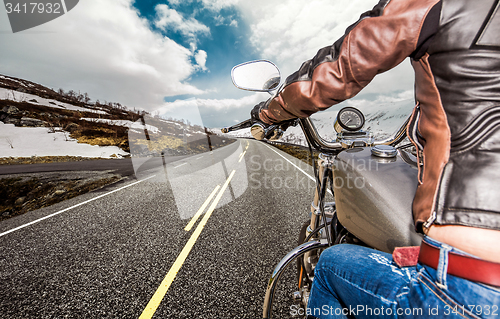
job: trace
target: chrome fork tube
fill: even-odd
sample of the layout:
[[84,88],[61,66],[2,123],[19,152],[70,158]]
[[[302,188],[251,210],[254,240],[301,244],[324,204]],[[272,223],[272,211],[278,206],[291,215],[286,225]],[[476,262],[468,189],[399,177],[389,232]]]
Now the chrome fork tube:
[[[279,280],[285,269],[296,259],[304,255],[308,255],[312,251],[328,247],[329,243],[329,239],[320,239],[316,238],[302,244],[291,251],[281,260],[274,270],[272,275],[269,280],[263,307],[263,319],[271,318],[272,306],[276,287]],[[320,226],[322,213],[324,209],[325,196],[328,185],[328,179],[333,177],[332,174],[333,162],[330,155],[321,154],[318,160],[319,171],[318,176],[320,184],[315,190],[314,195],[314,199],[311,205],[311,219],[310,228],[313,230]],[[327,231],[327,238],[329,235]]]
[[319,155],[318,164],[319,168],[318,177],[320,184],[314,191],[314,199],[311,205],[311,221],[310,226],[311,230],[313,230],[320,226],[321,220],[320,216],[321,216],[324,210],[325,197],[328,186],[328,182],[329,178],[333,178],[333,166],[332,155],[321,154]]
[[[319,225],[320,221],[319,215],[320,207],[319,207],[321,196],[320,192],[321,192],[321,186],[323,185],[319,185],[320,187],[316,187],[314,191],[314,199],[311,205],[311,221],[310,226],[311,230],[312,230],[316,229]],[[318,178],[321,183],[323,182],[325,174],[325,167],[324,162],[326,161],[322,158],[318,158],[318,165],[319,169],[318,174]]]

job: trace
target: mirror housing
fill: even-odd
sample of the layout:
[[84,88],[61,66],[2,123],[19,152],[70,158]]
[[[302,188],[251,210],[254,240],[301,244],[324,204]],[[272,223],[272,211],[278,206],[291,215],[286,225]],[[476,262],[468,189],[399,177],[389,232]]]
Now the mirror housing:
[[269,60],[257,60],[255,61],[246,62],[233,67],[231,73],[232,81],[235,86],[240,89],[259,92],[269,92],[277,89],[281,81],[281,75],[277,66]]

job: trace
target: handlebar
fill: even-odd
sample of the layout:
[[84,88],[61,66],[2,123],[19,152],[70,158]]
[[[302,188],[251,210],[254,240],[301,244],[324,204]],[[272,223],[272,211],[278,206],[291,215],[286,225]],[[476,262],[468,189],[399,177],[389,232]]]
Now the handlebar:
[[407,135],[406,129],[411,118],[411,114],[410,114],[403,124],[400,127],[392,136],[384,140],[375,142],[374,145],[389,145],[394,146],[402,142]]
[[343,148],[341,143],[337,142],[327,142],[320,136],[310,118],[306,118],[304,119],[300,119],[300,124],[306,138],[312,147],[321,152],[326,153],[336,153],[340,152]]
[[249,119],[247,120],[232,126],[224,128],[221,129],[222,133],[227,133],[238,130],[251,127],[252,125],[252,121]]
[[[235,125],[228,127],[220,129],[222,133],[227,133],[238,130],[246,128],[253,127],[251,119],[244,121]],[[269,138],[273,133],[279,126],[280,125],[274,124],[267,127],[267,128],[262,125],[261,124],[262,130],[261,136],[259,139]]]
[[[325,140],[320,136],[310,118],[306,118],[304,119],[299,119],[300,125],[309,144],[318,151],[324,153],[339,153],[344,148],[340,142],[329,142]],[[410,115],[397,131],[389,138],[379,141],[375,141],[372,145],[389,145],[394,146],[400,143],[406,136],[406,129],[411,117],[411,113]],[[252,123],[250,119],[233,126],[221,129],[222,133],[226,133],[245,128],[251,127]],[[272,125],[264,130],[264,138],[267,138],[280,125]]]

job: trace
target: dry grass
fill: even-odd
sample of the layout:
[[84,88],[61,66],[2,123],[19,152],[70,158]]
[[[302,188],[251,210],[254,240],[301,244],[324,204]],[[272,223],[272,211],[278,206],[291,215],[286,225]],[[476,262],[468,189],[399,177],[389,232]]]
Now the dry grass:
[[75,156],[34,156],[32,157],[16,157],[0,158],[0,165],[6,165],[29,164],[52,163],[69,162],[79,161],[94,160],[102,160],[106,158],[94,158]]
[[179,148],[184,146],[183,140],[179,138],[171,136],[162,136],[158,138],[154,138],[150,140],[142,139],[136,139],[132,140],[132,144],[137,145],[146,145],[150,151],[156,151],[160,152],[165,149],[174,149]]
[[[6,100],[0,100],[0,110],[5,106],[16,106],[22,113],[12,116],[15,118],[28,117],[38,119],[48,123],[49,129],[59,127],[66,128],[72,125],[77,127],[69,136],[75,139],[80,143],[86,143],[91,145],[108,146],[117,146],[128,152],[130,151],[128,141],[128,129],[122,126],[112,125],[104,123],[81,120],[82,117],[87,118],[100,116],[94,113],[60,109],[31,103]],[[118,118],[110,114],[110,119],[134,119],[135,114],[131,113]]]
[[123,149],[124,148],[128,147],[128,141],[126,138],[122,137],[102,137],[82,136],[77,136],[79,137],[74,137],[78,142],[79,143],[83,143],[92,145],[105,146],[117,146]]
[[[271,145],[289,154],[290,155],[295,157],[310,165],[313,165],[311,158],[311,154],[308,148],[301,146],[289,144],[273,143]],[[320,153],[314,150],[313,151],[313,157],[316,161],[317,159],[319,154]]]
[[121,176],[114,174],[106,174],[105,176],[96,178],[83,178],[79,177],[59,179],[56,177],[47,178],[26,176],[0,179],[0,196],[2,200],[0,203],[0,221],[9,218],[37,209],[49,206],[54,204],[77,196],[86,193],[122,179]]

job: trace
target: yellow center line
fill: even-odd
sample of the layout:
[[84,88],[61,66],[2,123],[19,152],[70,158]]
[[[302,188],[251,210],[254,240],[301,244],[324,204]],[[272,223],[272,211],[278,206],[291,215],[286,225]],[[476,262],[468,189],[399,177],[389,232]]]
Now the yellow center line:
[[241,162],[241,161],[245,155],[247,151],[245,150],[240,157],[239,161],[237,162]]
[[218,190],[219,190],[220,186],[221,185],[217,185],[216,187],[203,204],[195,215],[193,216],[191,220],[186,226],[184,230],[186,231],[190,231],[198,219],[210,202],[215,195]]
[[177,258],[169,271],[158,288],[146,307],[139,318],[140,319],[150,319],[154,314],[176,276],[190,252],[195,243],[211,215],[215,209],[223,194],[229,184],[235,173],[234,169],[222,187],[198,226],[193,233],[185,246]]

